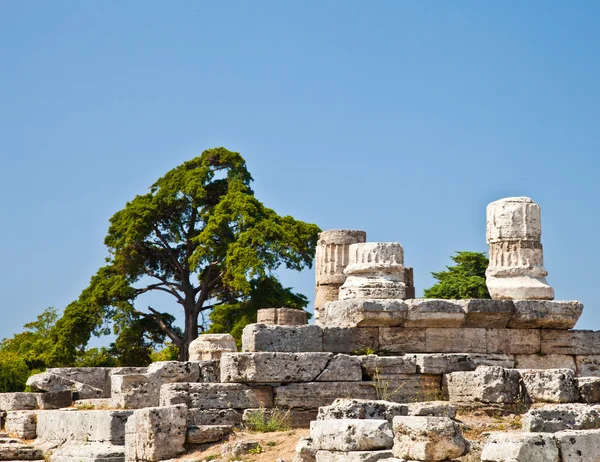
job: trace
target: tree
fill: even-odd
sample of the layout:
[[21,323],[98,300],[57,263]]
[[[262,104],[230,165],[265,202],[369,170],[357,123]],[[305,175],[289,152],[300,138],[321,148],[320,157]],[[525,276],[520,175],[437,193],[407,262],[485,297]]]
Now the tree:
[[438,282],[428,289],[424,291],[425,298],[455,299],[468,299],[472,298],[489,299],[490,297],[486,284],[485,272],[488,265],[488,259],[484,253],[462,251],[458,251],[455,255],[450,258],[457,264],[453,266],[446,266],[447,270],[439,272],[432,272],[433,276]]
[[[259,201],[250,187],[252,178],[241,155],[222,148],[215,148],[171,170],[153,184],[147,194],[137,196],[110,219],[110,226],[105,241],[109,254],[107,265],[101,268],[78,299],[67,307],[53,332],[53,346],[51,354],[58,362],[69,363],[82,352],[91,335],[108,332],[108,320],[112,321],[113,331],[118,335],[115,345],[120,343],[131,349],[131,341],[138,341],[132,358],[150,357],[152,344],[167,337],[179,350],[179,359],[187,360],[189,344],[197,337],[200,326],[198,319],[214,309],[222,326],[222,317],[230,317],[232,325],[237,325],[243,317],[239,315],[249,305],[256,307],[257,297],[268,280],[272,298],[289,300],[302,306],[299,296],[275,283],[275,270],[281,266],[295,270],[311,267],[319,229],[316,225],[296,220],[290,216],[280,216]],[[134,304],[141,294],[158,291],[169,294],[183,310],[184,326],[182,330],[173,326],[173,317],[150,306],[144,312]]]

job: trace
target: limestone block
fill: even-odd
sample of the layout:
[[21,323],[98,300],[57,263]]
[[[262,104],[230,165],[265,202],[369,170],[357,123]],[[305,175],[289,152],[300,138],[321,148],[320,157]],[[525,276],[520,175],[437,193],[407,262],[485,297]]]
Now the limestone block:
[[50,410],[37,413],[37,438],[38,443],[55,442],[61,444],[66,441],[109,443],[117,445],[123,445],[125,440],[125,423],[133,411],[117,410]]
[[408,403],[408,415],[413,416],[447,417],[451,419],[455,418],[457,410],[456,406],[446,401],[432,401],[428,402],[424,402]]
[[70,406],[73,401],[72,396],[72,392],[68,391],[57,391],[55,392],[36,393],[37,408],[41,410],[45,410],[58,409]]
[[553,300],[555,291],[546,283],[545,277],[547,273],[543,265],[543,249],[540,241],[541,235],[541,228],[540,207],[529,198],[525,197],[516,197],[503,199],[490,203],[487,207],[487,224],[486,239],[489,246],[489,265],[486,271],[486,283],[492,299],[523,300]]
[[473,362],[468,354],[445,353],[433,354],[416,354],[415,357],[417,369],[418,373],[433,374],[444,374],[459,371],[471,371],[476,369],[476,366]]
[[222,446],[221,451],[221,455],[232,461],[240,459],[245,455],[249,453],[249,451],[257,449],[260,445],[259,441],[249,440],[243,441],[238,441],[231,443],[227,443]]
[[[106,368],[96,368],[100,370],[95,374],[83,372],[79,375],[69,369],[76,369],[78,373],[82,369],[97,369],[95,368],[58,368],[56,369],[49,369],[44,372],[30,376],[27,381],[27,385],[35,390],[51,392],[56,391],[70,391],[77,392],[79,398],[84,399],[103,398],[109,396],[105,387],[108,381],[106,378]],[[87,383],[78,381],[74,379],[88,380],[95,385],[101,385],[101,387],[96,387]],[[97,380],[100,373],[106,380],[101,383]]]
[[178,404],[186,404],[188,408],[209,409],[242,409],[263,407],[268,408],[273,407],[273,395],[271,386],[252,386],[235,383],[174,383],[162,385],[160,393],[160,406],[166,406]]
[[406,289],[404,269],[404,256],[402,246],[398,243],[358,243],[350,245],[349,252],[349,263],[343,273],[348,277],[340,288],[339,295],[340,300],[357,298],[376,299],[406,299]]
[[371,378],[378,374],[388,375],[397,374],[413,374],[417,373],[416,355],[407,355],[409,354],[401,356],[386,356],[368,355],[360,357],[364,371]]
[[308,320],[307,312],[301,309],[279,308],[266,308],[262,309],[259,309],[257,313],[257,323],[260,324],[283,325],[303,325],[307,324]]
[[459,457],[465,453],[467,445],[457,424],[447,417],[405,416],[407,417],[394,417],[393,422],[394,441],[393,452],[394,457],[426,461],[439,461]]
[[503,403],[512,404],[516,403],[519,396],[520,386],[520,373],[516,370],[493,367],[480,367],[474,371],[470,372],[454,372],[444,376],[450,402],[462,402]]
[[136,410],[128,419],[125,429],[125,449],[126,461],[132,462],[143,461],[153,462],[173,458],[184,452],[184,444],[186,439],[187,421],[187,407],[182,405],[162,407],[154,407]]
[[312,440],[310,437],[301,437],[298,442],[296,449],[296,454],[292,462],[316,462],[316,454],[317,450],[313,447]]
[[494,433],[490,434],[490,435],[482,450],[481,459],[482,462],[499,462],[522,461],[559,462],[560,460],[558,447],[552,435],[520,432],[514,433]]
[[541,336],[541,352],[544,354],[563,354],[586,355],[600,355],[600,331],[582,330],[565,330],[544,329],[540,330]]
[[[318,450],[343,451],[369,451],[385,449],[391,449],[394,443],[391,425],[387,420],[359,419],[340,419],[338,420],[319,420],[311,422],[310,429],[310,433],[314,446]],[[317,451],[317,461],[319,456]]]
[[311,382],[307,383],[293,383],[280,386],[274,388],[275,399],[278,406],[289,408],[316,408],[332,404],[337,398],[346,397],[360,399],[368,399],[372,400],[377,399],[377,392],[372,382],[328,382],[325,384],[322,382]]
[[541,337],[540,330],[532,329],[486,329],[487,354],[538,354],[541,350]]
[[230,334],[203,334],[198,336],[195,340],[190,343],[189,348],[189,355],[190,361],[213,360],[218,360],[223,352],[237,352],[237,348],[235,340]]
[[239,425],[242,421],[242,414],[240,411],[233,409],[188,409],[187,416],[187,424],[190,425],[200,426],[215,425],[223,425],[234,426]]
[[433,353],[486,353],[486,330],[482,328],[471,328],[467,329],[459,328],[426,328],[426,352]]
[[334,381],[338,382],[343,381],[362,381],[362,374],[361,361],[360,357],[343,354],[337,354],[331,358],[323,370],[315,380],[316,381],[329,382]]
[[111,392],[110,405],[115,408],[130,409],[138,409],[146,407],[153,407],[158,404],[160,393],[160,384],[153,380],[146,374],[132,374],[130,375],[113,375],[111,379]]
[[15,410],[35,410],[38,406],[36,393],[14,392],[16,393],[0,393],[0,410],[4,411]]
[[574,371],[576,370],[575,358],[571,355],[546,355],[535,354],[531,355],[515,355],[515,367],[518,369],[570,369]]
[[321,313],[323,309],[324,305],[330,302],[338,300],[339,290],[340,284],[335,284],[333,285],[317,285],[315,289],[314,312],[314,320],[315,324],[320,325],[321,323]]
[[25,461],[44,460],[43,454],[41,450],[31,445],[25,444],[16,439],[10,438],[2,438],[0,441],[0,460],[13,461],[21,460]]
[[36,438],[37,434],[36,430],[37,428],[37,411],[21,410],[19,411],[8,411],[6,416],[5,427],[5,431],[10,435],[17,438],[28,440]]
[[358,451],[346,452],[334,451],[320,450],[316,452],[316,462],[373,462],[388,458],[392,456],[392,450],[370,451]]
[[332,358],[333,353],[293,353],[258,352],[254,353],[226,353],[221,358],[221,382],[228,383],[274,383],[307,382],[313,381],[321,373]]
[[466,299],[465,314],[465,320],[462,327],[467,328],[506,328],[510,318],[514,311],[514,304],[509,300]]
[[88,410],[97,409],[107,409],[112,408],[111,402],[110,398],[101,398],[97,399],[89,399],[77,400],[72,403],[76,409],[84,409]]
[[53,452],[49,458],[49,462],[123,462],[125,459],[125,448],[121,445],[114,445],[109,443],[87,442],[68,442]]
[[529,432],[545,432],[552,433],[565,430],[579,430],[596,429],[600,428],[600,406],[577,403],[573,404],[551,404],[538,408],[532,408],[522,417],[522,430]]
[[600,377],[578,377],[577,380],[578,389],[580,397],[581,402],[588,403],[600,403]]
[[403,326],[406,320],[408,307],[404,301],[400,299],[379,299],[351,298],[327,303],[322,307],[319,324],[325,327],[368,327],[391,326]]
[[533,402],[564,403],[577,402],[579,398],[577,383],[573,371],[569,369],[548,369],[546,370],[519,370],[524,388],[526,396]]
[[220,441],[230,434],[235,428],[231,425],[203,425],[199,426],[193,425],[187,427],[187,431],[185,441],[186,444],[200,444]]
[[600,460],[600,430],[588,430],[572,431],[567,431],[557,432],[554,436],[561,455],[561,462],[581,462],[596,461]]
[[171,383],[176,382],[196,382],[199,378],[199,363],[195,361],[162,361],[151,363],[147,369],[147,374],[151,379],[162,383],[167,382]]
[[391,422],[394,416],[404,416],[408,415],[408,405],[380,400],[349,399],[345,398],[338,398],[331,405],[320,407],[317,416],[317,420],[354,419],[361,419],[384,420]]
[[199,370],[200,374],[198,382],[215,383],[220,381],[220,360],[206,360],[198,362]]
[[322,328],[316,325],[294,326],[279,326],[260,324],[250,324],[244,328],[242,336],[242,350],[245,352],[256,352],[260,351],[277,352],[318,352],[323,351],[323,347]]
[[420,328],[386,327],[379,328],[379,346],[378,351],[388,354],[396,354],[428,352],[426,341],[426,328]]
[[533,328],[550,329],[572,329],[581,315],[583,310],[583,304],[577,301],[528,300],[524,301],[518,300],[514,302],[515,310],[509,321],[508,328],[515,329]]
[[349,247],[351,244],[362,243],[366,242],[366,232],[357,230],[329,230],[320,233],[316,249],[315,264],[316,280],[317,286],[322,285],[337,285],[338,287],[343,284],[346,278],[344,271],[349,261]]
[[327,352],[342,353],[351,353],[364,352],[368,350],[377,351],[379,347],[379,328],[368,328],[360,327],[358,328],[323,328],[322,333],[322,350]]
[[483,366],[498,366],[510,369],[515,367],[515,361],[513,355],[501,354],[483,354],[471,353],[467,355],[471,361],[476,367]]
[[412,299],[405,302],[408,308],[406,318],[405,327],[460,327],[465,322],[466,316],[465,310],[467,303],[465,300],[418,299]]
[[592,376],[596,377],[600,377],[600,355],[576,355],[575,359],[577,375],[580,376],[584,376],[588,377]]

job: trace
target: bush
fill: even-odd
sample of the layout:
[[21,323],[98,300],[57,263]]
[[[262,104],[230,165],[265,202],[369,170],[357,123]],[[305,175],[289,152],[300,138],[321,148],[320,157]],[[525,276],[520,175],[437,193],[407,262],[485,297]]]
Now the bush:
[[268,409],[269,410],[263,408],[256,410],[248,411],[245,420],[245,426],[251,431],[265,433],[265,432],[286,431],[291,428],[291,417],[289,411],[284,411],[278,408]]
[[17,392],[24,391],[26,386],[26,382],[30,374],[30,370],[24,360],[14,353],[8,352],[3,352],[0,355],[0,392]]

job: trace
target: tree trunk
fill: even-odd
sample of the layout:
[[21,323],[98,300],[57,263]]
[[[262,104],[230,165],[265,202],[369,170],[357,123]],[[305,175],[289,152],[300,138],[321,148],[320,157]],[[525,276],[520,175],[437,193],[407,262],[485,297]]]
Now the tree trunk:
[[179,354],[179,361],[189,361],[189,344],[198,337],[198,316],[195,312],[195,302],[193,299],[191,303],[186,303],[185,312],[185,326],[183,339]]

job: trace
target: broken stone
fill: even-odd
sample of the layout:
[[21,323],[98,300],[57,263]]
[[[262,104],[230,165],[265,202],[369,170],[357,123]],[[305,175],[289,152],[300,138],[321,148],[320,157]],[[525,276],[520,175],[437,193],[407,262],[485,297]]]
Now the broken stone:
[[445,375],[445,383],[450,401],[455,402],[473,402],[513,404],[517,402],[519,396],[520,386],[520,375],[518,371],[499,367],[480,367],[474,371],[470,372],[455,372]]
[[[109,392],[108,387],[107,368],[52,368],[41,373],[30,376],[27,381],[27,385],[35,390],[50,392],[61,391],[70,391],[77,392],[79,399],[85,399],[102,398],[107,397]],[[89,369],[95,370],[90,372]]]
[[600,355],[577,355],[575,359],[577,375],[584,377],[600,377]]
[[[268,408],[273,407],[273,395],[271,386],[252,386],[236,383],[174,383],[162,385],[160,395],[161,406],[180,404],[186,404],[188,408],[209,409],[236,409],[259,408],[263,407]],[[296,407],[306,407],[302,405]]]
[[223,457],[227,457],[231,460],[232,459],[238,458],[248,453],[252,450],[257,449],[260,445],[258,441],[236,441],[238,442],[224,444],[221,450],[221,454]]
[[505,328],[509,322],[510,318],[514,311],[514,306],[511,300],[507,300],[470,299],[466,301],[465,312],[465,320],[461,327],[466,328]]
[[328,327],[341,327],[345,328],[354,327],[403,326],[407,315],[407,305],[400,299],[349,299],[330,302],[322,307],[320,318],[320,325]]
[[467,446],[457,424],[447,417],[433,417],[408,416],[404,417],[394,417],[393,422],[394,439],[393,452],[394,457],[426,461],[439,461],[459,457],[465,453]]
[[537,354],[533,355],[515,355],[515,367],[519,369],[569,369],[576,370],[576,364],[573,356],[569,355],[544,355]]
[[255,353],[226,353],[221,358],[221,382],[228,383],[274,383],[307,382],[313,381],[321,373],[332,358],[332,353],[290,353],[259,352]]
[[144,461],[153,462],[172,458],[184,452],[184,445],[186,438],[187,422],[186,424],[187,410],[186,406],[178,405],[163,407],[154,407],[136,410],[127,421],[125,429],[125,449],[126,461],[131,462]]
[[561,462],[584,462],[600,460],[600,430],[585,430],[575,431],[572,430],[568,431],[557,432],[554,436],[561,455]]
[[449,328],[462,326],[465,321],[466,316],[465,309],[467,302],[463,300],[422,299],[412,299],[405,302],[408,308],[405,325],[405,327],[447,327]]
[[547,462],[559,462],[560,460],[558,447],[552,435],[536,433],[526,433],[522,432],[514,433],[491,433],[482,451],[481,458],[482,462],[534,461]]
[[551,329],[572,329],[581,315],[583,310],[583,304],[577,301],[528,300],[519,300],[514,301],[515,311],[511,317],[507,327],[513,329],[530,329],[534,328]]
[[338,398],[329,406],[320,407],[318,413],[317,420],[350,419],[364,419],[385,420],[392,421],[393,417],[398,416],[404,416],[408,415],[408,410],[407,405],[380,400],[349,399],[343,398]]
[[189,353],[190,361],[215,360],[219,360],[223,352],[237,352],[237,347],[234,337],[229,334],[203,334],[198,336],[195,340],[190,343],[189,348]]
[[362,381],[362,376],[361,359],[356,356],[352,356],[344,354],[339,354],[332,357],[321,374],[314,380],[316,381],[329,382],[334,381],[338,382],[343,381]]
[[200,444],[219,441],[223,439],[233,431],[234,427],[231,425],[200,425],[202,426],[193,425],[187,427],[187,430],[185,442],[187,444]]
[[532,408],[522,417],[522,427],[524,431],[531,432],[547,432],[552,433],[565,430],[583,430],[600,428],[600,406],[575,403],[572,404],[560,404],[546,405],[540,408]]
[[408,416],[420,416],[443,417],[447,417],[451,419],[455,419],[457,410],[455,406],[445,401],[430,401],[432,402],[412,403],[408,404]]
[[600,403],[600,377],[578,377],[577,380],[578,388],[580,396],[582,402],[587,403]]
[[263,309],[259,309],[257,313],[257,323],[260,324],[285,325],[306,325],[308,320],[307,312],[301,309],[281,308],[265,308]]
[[316,452],[316,462],[375,462],[392,456],[392,451],[388,450],[378,451],[358,451],[346,452],[334,451],[320,450]]
[[569,369],[550,369],[546,370],[520,370],[521,378],[525,391],[527,397],[533,402],[563,403],[576,402],[579,397],[576,380],[573,371]]
[[318,450],[343,451],[368,451],[384,449],[391,449],[394,437],[390,423],[386,420],[381,420],[341,419],[339,420],[319,420],[311,422],[310,429],[310,433],[314,446]]
[[292,326],[280,326],[260,324],[249,324],[244,328],[242,336],[242,350],[245,352],[319,352],[323,350],[322,328],[316,325]]
[[322,350],[327,352],[340,353],[366,354],[367,351],[376,352],[379,347],[379,329],[374,327],[359,327],[355,328],[323,328],[322,333]]
[[311,437],[301,437],[298,442],[296,449],[296,454],[292,462],[316,462],[316,450],[313,445]]

